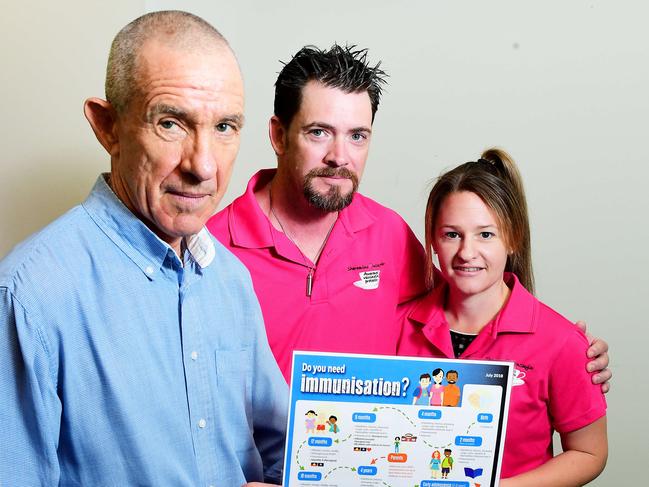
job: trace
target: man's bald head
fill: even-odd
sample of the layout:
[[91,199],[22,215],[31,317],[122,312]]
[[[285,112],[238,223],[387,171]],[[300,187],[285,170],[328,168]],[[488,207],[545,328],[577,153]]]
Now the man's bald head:
[[124,112],[138,86],[137,77],[139,66],[141,47],[149,41],[154,41],[180,51],[185,50],[189,51],[204,50],[209,53],[217,49],[230,49],[226,39],[210,24],[198,16],[182,11],[159,11],[146,14],[134,20],[124,27],[116,36],[112,43],[108,61],[105,87],[106,98],[119,113]]

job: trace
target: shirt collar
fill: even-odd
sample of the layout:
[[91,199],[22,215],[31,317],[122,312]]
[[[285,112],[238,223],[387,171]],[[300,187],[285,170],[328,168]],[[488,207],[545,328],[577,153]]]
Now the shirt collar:
[[[276,173],[276,169],[264,169],[257,172],[248,183],[245,193],[233,201],[228,217],[228,222],[234,245],[247,248],[261,248],[274,246],[274,241],[268,216],[262,211],[255,196],[255,192],[270,182]],[[371,225],[376,219],[365,205],[365,198],[361,195],[355,193],[353,202],[339,213],[339,219],[347,233],[351,235]]]
[[[494,320],[494,333],[534,333],[537,327],[538,301],[523,286],[515,275],[511,273],[504,273],[505,281],[512,290],[508,300]],[[443,327],[445,332],[449,329],[443,309],[444,297],[448,285],[444,283],[419,300],[407,316],[410,320],[424,326],[430,331]]]
[[215,247],[211,235],[205,226],[198,233],[186,238],[187,249],[192,257],[201,268],[206,268],[211,264],[215,257]]
[[[157,236],[122,203],[107,183],[108,173],[99,176],[90,194],[82,205],[92,219],[111,241],[117,245],[151,280],[162,266],[166,258],[170,256],[180,261],[172,248]],[[207,230],[204,226],[199,233],[186,238],[185,243],[189,255],[201,268],[205,268],[213,261],[215,254],[214,244]]]

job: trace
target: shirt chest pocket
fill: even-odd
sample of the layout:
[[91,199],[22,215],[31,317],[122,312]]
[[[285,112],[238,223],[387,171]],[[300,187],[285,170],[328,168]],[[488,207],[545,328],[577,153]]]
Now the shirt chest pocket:
[[[216,400],[222,423],[222,429],[231,433],[236,432],[236,435],[240,435],[247,431],[252,435],[253,428],[252,421],[252,387],[253,383],[251,350],[247,348],[237,350],[218,350],[214,352],[216,373]],[[243,445],[247,442],[239,442]]]

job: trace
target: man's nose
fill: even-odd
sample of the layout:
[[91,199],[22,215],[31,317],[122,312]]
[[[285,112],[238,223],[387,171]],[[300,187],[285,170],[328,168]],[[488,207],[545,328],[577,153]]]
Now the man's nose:
[[328,152],[326,156],[326,163],[331,166],[335,167],[346,166],[349,162],[349,156],[347,142],[344,137],[339,136],[335,136],[330,144]]
[[185,159],[183,169],[195,176],[198,180],[203,181],[208,180],[214,177],[217,171],[217,156],[214,147],[214,143],[210,135],[198,131],[195,136],[186,149]]

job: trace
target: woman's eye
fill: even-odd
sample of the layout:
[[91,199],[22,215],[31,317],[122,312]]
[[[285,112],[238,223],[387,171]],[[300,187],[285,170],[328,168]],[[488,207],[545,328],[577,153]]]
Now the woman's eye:
[[451,239],[455,239],[459,237],[459,233],[457,232],[446,232],[445,235],[446,237]]
[[480,234],[483,239],[489,239],[493,237],[495,235],[491,232],[481,232],[481,234]]

